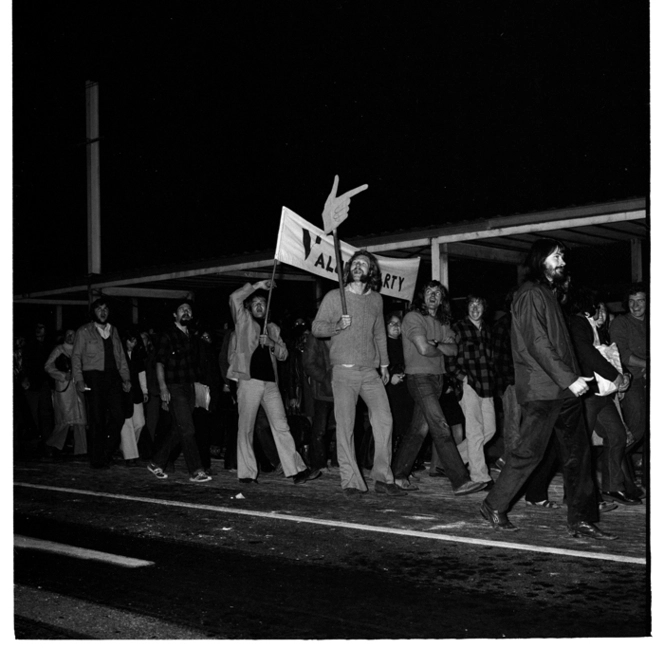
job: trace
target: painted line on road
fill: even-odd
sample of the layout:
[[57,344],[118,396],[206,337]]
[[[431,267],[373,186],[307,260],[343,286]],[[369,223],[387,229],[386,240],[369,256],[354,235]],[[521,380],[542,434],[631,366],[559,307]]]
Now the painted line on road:
[[209,640],[210,636],[194,628],[189,628],[147,615],[120,608],[116,608],[42,589],[16,584],[14,588],[14,613],[22,618],[84,635],[91,640]]
[[94,560],[130,568],[153,566],[154,562],[78,547],[45,540],[18,535],[14,535],[14,546],[19,548],[39,550],[86,560]]
[[277,513],[182,502],[101,492],[15,482],[14,486],[97,497],[201,510],[310,524],[387,534],[430,539],[449,542],[526,551],[591,559],[645,565],[645,558],[544,546],[529,545],[495,540],[489,540],[419,531],[367,525],[333,520],[311,518]]

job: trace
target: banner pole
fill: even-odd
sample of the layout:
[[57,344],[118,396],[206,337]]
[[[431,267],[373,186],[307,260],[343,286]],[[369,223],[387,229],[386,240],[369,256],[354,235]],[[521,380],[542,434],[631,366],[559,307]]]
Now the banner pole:
[[343,270],[341,256],[340,245],[336,228],[332,230],[333,234],[337,271],[339,283],[342,309],[342,314],[347,316],[347,309],[343,279]]
[[273,266],[271,279],[266,308],[266,312],[264,324],[263,333],[265,336],[267,333],[267,327],[269,316],[271,299],[274,283],[275,274],[278,261],[275,255]]

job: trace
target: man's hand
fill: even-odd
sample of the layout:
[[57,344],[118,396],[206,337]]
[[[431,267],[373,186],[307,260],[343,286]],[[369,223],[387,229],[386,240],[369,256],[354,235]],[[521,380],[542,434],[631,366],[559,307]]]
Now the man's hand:
[[336,196],[339,182],[339,176],[335,175],[332,189],[325,203],[323,213],[324,234],[328,234],[347,218],[351,197],[367,189],[369,185],[365,184],[350,190],[338,197]]
[[382,381],[385,386],[389,381],[390,377],[388,369],[388,367],[381,367],[380,369],[381,371]]
[[160,388],[160,398],[162,402],[162,404],[167,406],[170,402],[171,396],[169,391],[167,387],[164,387]]
[[256,290],[263,289],[269,291],[271,287],[276,289],[276,282],[271,281],[266,279],[255,283],[252,287]]
[[630,384],[630,380],[631,376],[628,372],[623,374],[619,374],[614,382],[619,392],[625,392],[628,388]]
[[349,315],[342,315],[336,325],[340,330],[346,329],[351,326],[351,316]]
[[147,403],[149,400],[149,394],[147,393],[143,393],[143,403]]
[[392,385],[397,385],[403,382],[405,375],[406,374],[400,373],[394,373],[391,378],[390,381]]
[[587,384],[595,378],[593,377],[578,377],[569,387],[570,391],[575,395],[573,396],[579,397],[588,392],[589,388]]
[[131,382],[129,381],[123,381],[122,388],[123,386],[123,391],[127,393],[130,392],[131,388]]
[[85,382],[86,381],[77,381],[75,385],[76,385],[77,392],[78,391],[82,393],[90,389],[88,387]]

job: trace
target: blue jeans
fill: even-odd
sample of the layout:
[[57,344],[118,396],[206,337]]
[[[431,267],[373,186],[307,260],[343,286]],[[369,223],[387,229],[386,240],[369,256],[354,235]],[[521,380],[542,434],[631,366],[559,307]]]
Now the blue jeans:
[[451,481],[453,488],[458,488],[470,479],[468,472],[461,459],[448,424],[443,413],[439,400],[442,393],[444,374],[409,374],[406,378],[407,386],[415,404],[411,423],[398,449],[393,465],[394,477],[400,479],[407,478],[428,432],[430,432],[444,471]]
[[168,462],[172,451],[180,443],[189,473],[192,475],[203,468],[195,438],[195,429],[193,421],[193,413],[195,405],[195,395],[193,382],[192,384],[167,384],[171,397],[169,406],[172,422],[170,430],[163,442],[153,457],[153,463],[163,469]]
[[580,399],[574,397],[568,399],[526,402],[522,404],[522,418],[518,436],[512,449],[505,458],[506,464],[486,499],[487,506],[500,512],[507,512],[514,498],[543,458],[554,430],[558,438],[568,506],[568,520],[570,524],[582,521],[596,522],[599,518],[595,489],[591,473],[591,458],[589,436],[586,431],[583,416],[583,407]]

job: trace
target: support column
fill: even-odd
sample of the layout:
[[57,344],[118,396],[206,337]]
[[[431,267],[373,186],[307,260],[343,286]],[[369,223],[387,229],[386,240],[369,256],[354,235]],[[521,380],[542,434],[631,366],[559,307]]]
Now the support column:
[[431,242],[432,275],[432,279],[440,281],[449,291],[449,268],[448,247],[446,243],[440,244],[435,238]]
[[132,324],[137,325],[138,325],[139,321],[139,317],[138,300],[137,298],[133,298],[131,299],[132,309]]
[[63,325],[63,309],[62,305],[58,304],[55,310],[56,321],[55,330],[60,331]]
[[634,283],[643,281],[642,243],[640,239],[630,239],[631,253],[631,276]]
[[100,218],[100,180],[99,157],[99,87],[97,83],[87,81],[86,86],[86,127],[87,179],[87,206],[88,228],[88,274],[101,274],[101,241]]

